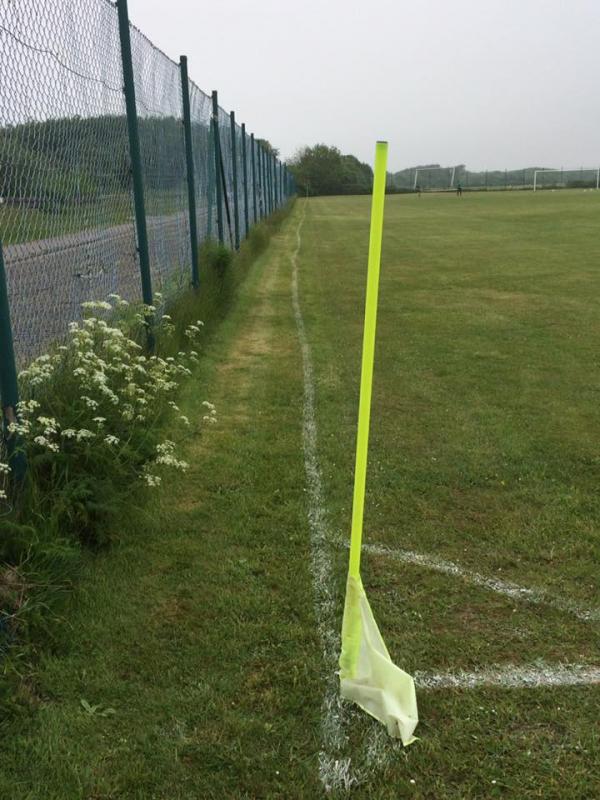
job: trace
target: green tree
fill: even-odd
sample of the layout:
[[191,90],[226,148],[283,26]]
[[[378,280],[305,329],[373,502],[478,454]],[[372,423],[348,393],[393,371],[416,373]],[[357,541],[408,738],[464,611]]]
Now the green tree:
[[280,153],[279,149],[274,147],[268,140],[260,138],[256,139],[258,144],[262,145],[266,152],[278,157]]
[[370,165],[360,162],[354,155],[342,155],[341,151],[336,147],[323,144],[317,144],[311,147],[305,147],[298,151],[289,164],[291,171],[294,176],[300,194],[321,195],[354,194],[361,194],[370,192],[372,183],[372,171]]

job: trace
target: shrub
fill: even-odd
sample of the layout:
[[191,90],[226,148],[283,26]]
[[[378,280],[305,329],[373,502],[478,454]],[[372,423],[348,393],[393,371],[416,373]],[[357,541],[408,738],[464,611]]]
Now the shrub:
[[[173,398],[182,380],[191,374],[191,366],[197,362],[198,352],[193,347],[201,333],[203,322],[197,321],[187,325],[183,333],[189,347],[165,358],[159,353],[145,354],[139,341],[149,318],[157,313],[155,308],[141,306],[133,311],[133,327],[130,331],[132,312],[124,301],[114,294],[108,302],[83,303],[86,315],[81,323],[71,323],[67,342],[32,362],[19,376],[21,396],[17,421],[9,424],[9,432],[17,436],[29,464],[25,497],[54,529],[71,534],[91,545],[103,544],[104,522],[117,511],[123,498],[141,481],[153,487],[159,484],[166,469],[185,470],[187,465],[177,457],[175,442],[156,443],[157,429],[167,410],[183,426],[189,425],[187,418],[181,414]],[[161,314],[154,321],[159,345],[173,335],[174,327],[168,314]],[[6,464],[0,468],[6,476]]]

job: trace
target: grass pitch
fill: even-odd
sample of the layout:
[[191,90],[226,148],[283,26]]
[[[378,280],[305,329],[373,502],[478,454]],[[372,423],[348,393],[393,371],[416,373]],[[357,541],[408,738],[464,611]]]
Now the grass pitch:
[[[324,502],[332,543],[349,533],[370,200],[350,197],[302,200],[265,257],[256,263],[234,312],[209,345],[184,413],[199,416],[205,398],[217,403],[220,421],[200,438],[189,436],[187,459],[195,466],[175,488],[166,487],[123,522],[121,546],[91,563],[75,603],[66,644],[47,660],[31,691],[38,709],[4,732],[0,768],[0,797],[57,799],[311,798],[325,795],[319,776],[325,677],[313,599],[302,442],[302,368],[290,298],[290,259],[304,202],[307,206],[299,255],[300,301],[314,366],[318,455],[324,480]],[[600,389],[598,355],[600,348],[600,194],[587,192],[506,193],[388,197],[386,207],[365,531],[365,542],[452,561],[464,570],[539,590],[583,609],[598,609],[600,549]],[[404,750],[365,715],[345,712],[346,741],[331,756],[349,759],[358,781],[348,792],[356,798],[444,800],[591,798],[600,794],[600,685],[419,690],[421,741]],[[550,673],[561,663],[600,666],[599,624],[551,607],[523,602],[466,580],[382,554],[366,553],[362,577],[392,658],[405,669],[429,674],[540,668]],[[333,543],[328,552],[339,594],[339,623],[347,553]]]

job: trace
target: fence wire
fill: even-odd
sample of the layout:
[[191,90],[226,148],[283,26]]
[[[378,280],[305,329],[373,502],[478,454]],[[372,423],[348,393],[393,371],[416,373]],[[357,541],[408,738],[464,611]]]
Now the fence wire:
[[212,103],[211,97],[206,94],[191,81],[189,83],[191,124],[194,164],[194,173],[196,192],[197,220],[198,234],[200,241],[214,236],[216,231],[215,165],[214,158],[214,146],[211,129]]
[[93,297],[104,297],[113,291],[129,298],[139,296],[139,272],[136,262],[136,238],[133,224],[129,161],[117,19],[113,6],[94,0],[40,2],[36,0],[18,2],[0,1],[0,168],[0,235],[3,242],[15,343],[20,361],[38,354],[48,342],[63,335],[68,321],[79,318],[81,302]]
[[153,288],[166,294],[189,283],[190,250],[184,133],[182,113],[181,78],[179,65],[171,60],[157,48],[136,28],[131,26],[131,42],[143,177],[149,250]]
[[[82,302],[116,293],[131,301],[141,300],[141,281],[134,213],[133,188],[117,5],[109,0],[0,0],[0,238],[3,248],[17,361],[22,365],[65,335],[70,321],[80,319]],[[130,31],[152,284],[166,296],[190,284],[191,258],[187,176],[180,66],[165,55],[137,28],[130,24]],[[211,97],[188,80],[198,239],[217,238],[217,178],[223,183],[224,244],[234,247],[234,168],[237,172],[240,238],[245,235],[241,127],[236,125],[236,164],[233,157],[229,114],[220,107],[218,113],[222,166],[216,174]],[[253,225],[265,214],[254,215],[250,140],[247,135],[248,220]],[[261,182],[258,166],[259,148],[254,146],[256,184]]]

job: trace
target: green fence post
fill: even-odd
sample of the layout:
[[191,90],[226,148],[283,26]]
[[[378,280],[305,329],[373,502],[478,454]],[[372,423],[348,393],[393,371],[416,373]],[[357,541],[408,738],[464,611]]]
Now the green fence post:
[[266,202],[265,204],[267,217],[271,212],[270,177],[270,159],[268,151],[265,148],[263,151],[263,157],[265,168],[265,190]]
[[[118,17],[126,111],[133,185],[134,205],[137,235],[137,243],[140,265],[143,302],[147,305],[153,305],[153,300],[144,194],[136,101],[127,0],[117,0]],[[149,319],[147,325],[148,343],[151,349],[155,343]]]
[[280,160],[278,171],[278,191],[279,201],[280,207],[283,203],[283,164]]
[[261,153],[263,176],[263,195],[264,217],[268,216],[268,185],[267,162],[267,158],[265,149],[261,145]]
[[19,400],[17,375],[9,305],[8,292],[2,245],[0,240],[0,396],[2,411],[2,430],[7,449],[9,465],[11,469],[11,478],[16,482],[20,482],[25,475],[26,463],[24,453],[18,448],[19,440],[17,434],[10,432],[8,428],[11,423],[17,422],[17,408]]
[[253,224],[256,224],[258,220],[257,205],[257,178],[255,152],[255,145],[254,134],[252,133],[250,138],[251,158],[251,172],[252,180],[253,202]]
[[212,119],[209,125],[208,140],[208,149],[206,154],[207,190],[207,240],[212,239],[213,217],[213,200],[215,188],[214,164],[213,151],[213,136]]
[[244,238],[248,237],[249,230],[248,191],[248,176],[247,161],[246,138],[246,134],[245,123],[242,123],[241,128],[242,158],[243,180],[244,215],[244,219],[245,231]]
[[257,153],[258,159],[260,194],[260,214],[261,220],[266,214],[266,204],[264,172],[264,156],[262,146],[259,142],[258,144]]
[[265,217],[269,217],[269,163],[267,157],[267,152],[263,146],[261,155],[263,162],[264,183],[265,203]]
[[237,149],[237,144],[235,116],[235,112],[231,110],[230,116],[231,151],[232,155],[233,184],[234,208],[234,239],[235,250],[239,249],[240,245],[239,214],[238,176]]
[[274,174],[275,170],[275,156],[272,154],[270,154],[269,162],[270,172],[271,213],[274,212],[276,206],[275,199],[276,201],[275,192],[275,178]]
[[223,190],[221,180],[221,160],[219,130],[218,105],[218,94],[216,90],[212,90],[212,117],[211,121],[213,136],[215,171],[216,203],[217,205],[217,222],[218,236],[220,244],[224,245],[223,208],[223,203],[222,194]]
[[280,206],[279,189],[279,177],[278,175],[279,163],[278,159],[274,155],[273,162],[273,171],[274,193],[274,208],[276,209]]
[[270,155],[266,149],[264,153],[265,165],[266,199],[267,215],[271,214],[272,209],[271,202],[272,204],[271,193],[271,160]]
[[280,201],[282,205],[285,200],[285,194],[284,173],[285,167],[283,161],[280,164]]
[[196,290],[199,286],[198,243],[194,167],[192,143],[190,103],[189,92],[189,83],[187,63],[187,56],[181,55],[180,63],[184,133],[186,156],[186,165],[188,192],[188,200],[190,243],[192,264],[191,270],[192,276],[192,285]]

